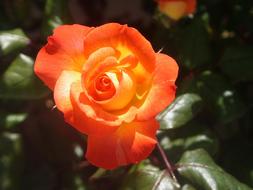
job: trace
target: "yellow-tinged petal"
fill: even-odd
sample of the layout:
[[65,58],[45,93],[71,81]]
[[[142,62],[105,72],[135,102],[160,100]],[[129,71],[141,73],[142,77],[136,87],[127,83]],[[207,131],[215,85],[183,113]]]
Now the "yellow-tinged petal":
[[130,101],[132,100],[135,95],[136,91],[136,84],[135,79],[133,75],[130,71],[125,70],[121,72],[121,76],[119,81],[116,73],[110,72],[106,73],[111,80],[115,87],[116,91],[115,95],[111,98],[107,100],[103,101],[95,101],[99,104],[106,110],[118,110],[122,109],[127,106]]
[[81,74],[80,72],[72,71],[68,71],[66,70],[62,72],[56,83],[54,90],[54,97],[55,103],[58,109],[64,113],[65,115],[68,113],[72,112],[73,109],[72,106],[70,99],[70,91],[72,83],[77,81],[81,79]]

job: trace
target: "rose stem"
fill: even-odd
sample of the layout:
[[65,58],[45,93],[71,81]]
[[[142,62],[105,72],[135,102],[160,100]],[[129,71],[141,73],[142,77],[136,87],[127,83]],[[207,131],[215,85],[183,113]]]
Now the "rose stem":
[[171,163],[166,155],[164,151],[160,145],[158,141],[157,146],[159,151],[165,164],[168,171],[170,175],[176,183],[177,181],[176,177],[173,171],[173,167]]

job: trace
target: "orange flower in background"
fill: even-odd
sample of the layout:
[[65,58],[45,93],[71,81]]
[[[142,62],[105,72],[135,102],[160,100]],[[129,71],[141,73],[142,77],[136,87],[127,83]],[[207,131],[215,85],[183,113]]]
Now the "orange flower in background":
[[156,132],[159,126],[154,117],[171,103],[175,96],[175,82],[178,72],[178,67],[175,61],[170,57],[164,54],[154,52],[150,43],[135,29],[127,26],[114,23],[110,23],[95,28],[91,28],[80,25],[64,25],[59,27],[54,30],[54,34],[48,38],[48,42],[38,53],[35,64],[35,72],[54,93],[54,99],[57,107],[64,115],[66,121],[75,128],[88,136],[88,142],[86,156],[87,160],[96,166],[108,169],[112,169],[122,165],[139,162],[147,157],[152,151],[156,144]]
[[158,7],[160,11],[169,17],[174,20],[178,20],[184,16],[194,13],[196,9],[196,0],[157,0],[158,4]]

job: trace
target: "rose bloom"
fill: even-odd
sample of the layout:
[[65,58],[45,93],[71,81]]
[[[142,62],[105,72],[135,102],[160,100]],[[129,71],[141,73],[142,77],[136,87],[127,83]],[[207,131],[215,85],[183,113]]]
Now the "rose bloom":
[[196,9],[196,0],[157,0],[158,4],[158,7],[160,11],[169,17],[174,20],[178,20],[184,16],[194,13]]
[[95,28],[78,25],[62,25],[55,29],[53,35],[48,37],[47,44],[41,48],[37,56],[34,69],[39,78],[54,92],[54,98],[56,106],[64,115],[65,121],[82,133],[88,135],[86,157],[89,162],[96,166],[108,169],[113,169],[120,166],[138,162],[146,158],[152,151],[157,143],[156,138],[156,132],[159,127],[158,123],[154,117],[170,104],[173,100],[175,96],[175,82],[178,72],[178,67],[175,61],[170,57],[161,53],[155,53],[150,43],[135,29],[127,26],[114,23],[110,23]]

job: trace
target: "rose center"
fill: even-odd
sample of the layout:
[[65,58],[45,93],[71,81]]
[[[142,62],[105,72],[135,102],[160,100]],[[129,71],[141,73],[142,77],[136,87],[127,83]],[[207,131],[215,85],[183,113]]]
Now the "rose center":
[[111,111],[123,109],[125,107],[130,103],[135,96],[136,92],[136,81],[135,74],[133,71],[137,66],[139,61],[134,55],[130,55],[128,51],[121,52],[121,55],[117,55],[117,51],[111,47],[105,47],[97,50],[90,55],[87,60],[84,66],[82,76],[82,81],[84,89],[85,89],[90,100],[96,103],[105,109]]
[[104,75],[98,77],[95,82],[95,88],[99,91],[105,91],[110,89],[112,84],[112,83],[110,79],[107,75],[104,74]]

